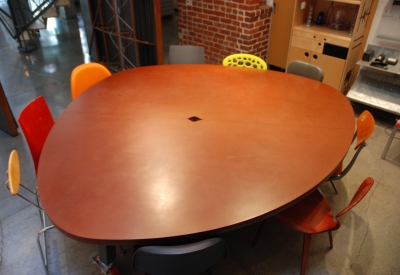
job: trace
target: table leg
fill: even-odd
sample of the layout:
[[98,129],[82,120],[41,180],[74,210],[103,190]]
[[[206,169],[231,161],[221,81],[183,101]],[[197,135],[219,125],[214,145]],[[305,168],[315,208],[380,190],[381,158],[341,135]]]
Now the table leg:
[[107,266],[108,266],[114,262],[116,258],[116,247],[114,246],[104,246],[100,245],[98,249],[99,253],[99,260]]
[[118,275],[120,274],[117,267],[115,266],[114,262],[116,258],[116,247],[114,246],[99,246],[97,251],[90,256],[90,260],[99,267],[102,273],[103,274]]

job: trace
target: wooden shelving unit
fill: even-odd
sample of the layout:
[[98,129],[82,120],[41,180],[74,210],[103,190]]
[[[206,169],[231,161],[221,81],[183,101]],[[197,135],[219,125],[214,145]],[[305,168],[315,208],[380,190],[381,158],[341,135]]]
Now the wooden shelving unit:
[[[313,64],[323,69],[325,76],[323,82],[345,93],[349,90],[355,66],[365,38],[365,31],[368,20],[373,20],[369,16],[373,7],[372,3],[379,0],[336,0],[332,1],[322,0],[303,0],[301,1],[296,1],[295,6],[289,51],[287,61],[287,65],[293,60],[301,60],[305,62]],[[340,10],[343,22],[345,22],[343,29],[335,29],[330,27],[331,20],[335,20],[335,14]],[[309,14],[310,7],[314,7],[311,27],[305,24]],[[322,25],[316,25],[315,22],[320,12],[324,12],[325,17]],[[350,25],[354,26],[350,32]]]

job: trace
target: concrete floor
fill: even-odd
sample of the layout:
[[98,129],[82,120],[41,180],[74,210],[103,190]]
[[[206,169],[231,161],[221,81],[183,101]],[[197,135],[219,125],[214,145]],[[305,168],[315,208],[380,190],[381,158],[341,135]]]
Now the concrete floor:
[[[360,155],[354,167],[346,177],[336,183],[340,195],[335,195],[329,183],[324,183],[320,188],[332,205],[335,214],[348,203],[359,184],[368,176],[375,178],[375,184],[369,195],[355,208],[341,228],[333,233],[334,241],[334,249],[329,249],[328,234],[315,235],[312,241],[306,274],[394,274],[400,274],[400,216],[398,215],[400,191],[400,148],[399,135],[394,141],[384,161],[380,157],[394,123],[394,118],[376,111],[376,128],[366,147]],[[81,40],[82,24],[76,19],[58,19],[50,20],[54,23],[46,30],[42,30],[38,49],[28,54],[19,53],[16,42],[0,26],[0,79],[15,117],[18,118],[22,108],[39,95],[43,95],[48,103],[55,120],[70,102],[70,74],[73,68],[87,60],[85,42]],[[255,248],[249,246],[260,224],[256,224],[222,235],[229,247],[229,259],[218,262],[213,269],[214,274],[298,274],[300,267],[302,238],[301,234],[287,228],[275,221],[271,221]],[[36,234],[41,228],[37,209],[17,197],[11,197],[6,187],[0,189],[0,274],[45,274],[36,242]],[[89,257],[98,247],[77,242],[68,238],[56,230],[48,233],[49,274],[101,274],[95,265],[89,262]],[[32,188],[36,185],[35,174],[29,150],[22,134],[13,138],[0,130],[0,181],[5,182],[8,157],[12,149],[18,150],[22,167],[22,181]],[[177,43],[176,20],[171,19],[163,19],[164,44]],[[132,248],[126,248],[129,252],[125,255],[119,254],[116,262],[122,274],[141,274],[138,270],[132,271],[130,267]],[[356,117],[364,106],[355,106]],[[0,0],[0,5],[5,5],[5,1]]]

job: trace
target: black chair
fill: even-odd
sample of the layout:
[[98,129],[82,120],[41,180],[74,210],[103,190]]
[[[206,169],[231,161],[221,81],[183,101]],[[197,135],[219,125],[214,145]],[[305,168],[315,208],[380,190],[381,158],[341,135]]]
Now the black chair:
[[139,268],[147,274],[156,275],[194,275],[202,273],[208,270],[210,271],[212,266],[223,256],[227,259],[228,253],[227,245],[224,240],[220,238],[213,238],[194,243],[174,246],[148,246],[142,247],[136,250],[133,256],[132,263],[132,269]]

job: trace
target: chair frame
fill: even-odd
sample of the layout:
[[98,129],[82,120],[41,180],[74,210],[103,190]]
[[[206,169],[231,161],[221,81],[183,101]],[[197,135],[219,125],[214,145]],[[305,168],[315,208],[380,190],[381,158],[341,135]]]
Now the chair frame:
[[[375,122],[373,117],[371,113],[367,111],[362,112],[357,120],[358,129],[356,131],[353,137],[352,144],[357,138],[357,142],[355,146],[356,153],[353,156],[351,160],[347,165],[346,168],[339,173],[332,176],[327,179],[331,184],[336,194],[338,194],[337,187],[333,181],[342,179],[351,169],[355,162],[362,149],[367,146],[366,140],[371,136],[374,130],[374,126]],[[366,118],[372,120],[373,125],[371,128],[367,128],[361,127],[362,125],[363,118]],[[341,162],[338,167],[343,163]],[[364,130],[368,130],[367,132]]]
[[381,156],[381,159],[385,159],[386,156],[389,149],[394,138],[396,133],[399,131],[400,131],[400,119],[398,119],[392,130],[392,132],[388,140],[383,152]]
[[[38,208],[42,223],[42,229],[37,233],[36,240],[39,248],[41,252],[42,260],[43,264],[45,268],[46,274],[48,273],[47,266],[48,268],[47,248],[46,239],[46,232],[54,227],[54,225],[47,225],[46,216],[44,209],[41,205],[39,196],[37,188],[33,191],[27,187],[20,183],[20,164],[18,154],[16,150],[13,150],[10,155],[9,160],[7,173],[7,180],[5,184],[11,195],[15,196],[16,195]],[[18,187],[22,187],[36,198],[36,202],[32,201],[26,197],[18,193]],[[42,241],[43,245],[41,244],[40,239],[41,236],[43,236]],[[11,187],[16,185],[16,188]]]

